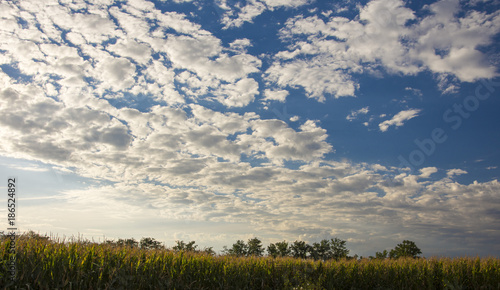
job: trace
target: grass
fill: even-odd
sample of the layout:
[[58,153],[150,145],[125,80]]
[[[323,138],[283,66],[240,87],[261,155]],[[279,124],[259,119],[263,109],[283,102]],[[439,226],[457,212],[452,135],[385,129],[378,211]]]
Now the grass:
[[201,253],[179,252],[168,250],[150,250],[77,241],[64,243],[47,240],[20,237],[16,242],[16,263],[17,273],[15,281],[11,281],[8,267],[10,242],[3,241],[0,250],[0,286],[6,289],[38,289],[289,289],[500,289],[500,258],[470,258],[390,259],[323,261],[306,260],[290,258],[215,256]]

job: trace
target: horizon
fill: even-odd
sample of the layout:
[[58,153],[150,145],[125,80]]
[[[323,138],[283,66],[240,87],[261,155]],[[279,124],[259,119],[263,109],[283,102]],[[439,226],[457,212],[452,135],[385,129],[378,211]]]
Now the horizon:
[[[194,241],[201,247],[212,246],[217,251],[238,241],[258,237],[264,244],[300,240],[310,244],[335,237],[346,241],[349,251],[364,257],[393,248],[404,240],[414,241],[426,256],[500,256],[500,133],[500,72],[500,3],[491,0],[459,1],[349,0],[331,3],[314,0],[201,0],[50,1],[24,0],[0,2],[0,174],[4,180],[0,187],[5,199],[8,177],[17,177],[16,225],[20,233],[29,230],[43,234],[119,239],[151,237],[167,245],[177,240]],[[7,230],[7,199],[0,210]]]

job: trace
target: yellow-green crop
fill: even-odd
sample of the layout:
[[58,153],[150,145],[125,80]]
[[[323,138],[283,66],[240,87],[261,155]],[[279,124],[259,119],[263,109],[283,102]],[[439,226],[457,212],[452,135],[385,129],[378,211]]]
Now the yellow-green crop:
[[15,282],[10,281],[6,262],[9,257],[7,242],[2,242],[0,249],[0,288],[11,289],[17,286],[21,289],[213,289],[500,289],[500,258],[470,258],[390,259],[323,261],[306,260],[291,258],[215,256],[201,253],[177,252],[163,249],[150,250],[85,242],[56,242],[48,240],[21,238],[17,242],[17,273]]

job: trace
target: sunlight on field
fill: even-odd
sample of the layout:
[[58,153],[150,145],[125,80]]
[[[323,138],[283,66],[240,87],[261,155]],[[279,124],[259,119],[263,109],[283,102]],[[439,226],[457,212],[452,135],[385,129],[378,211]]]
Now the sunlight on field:
[[172,289],[355,289],[496,289],[500,284],[500,258],[462,258],[450,259],[446,258],[414,259],[350,259],[319,261],[292,258],[252,257],[240,257],[159,249],[142,249],[125,245],[99,244],[86,241],[53,241],[49,239],[20,236],[16,243],[16,268],[15,279],[11,282],[6,261],[13,257],[9,253],[10,241],[3,240],[0,249],[1,264],[0,269],[0,285],[7,287],[17,285],[29,286],[33,289],[59,288],[84,289]]

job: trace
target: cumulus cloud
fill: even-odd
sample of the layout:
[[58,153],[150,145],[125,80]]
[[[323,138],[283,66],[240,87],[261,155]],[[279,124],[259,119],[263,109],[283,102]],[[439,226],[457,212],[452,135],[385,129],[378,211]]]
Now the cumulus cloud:
[[[165,231],[165,222],[242,223],[244,228],[271,238],[312,240],[335,235],[348,235],[359,242],[377,234],[400,238],[391,233],[444,237],[440,229],[466,229],[465,239],[482,231],[485,240],[498,237],[498,200],[499,182],[495,181],[462,185],[451,178],[466,171],[451,168],[444,179],[438,179],[437,168],[424,168],[417,176],[380,165],[326,160],[325,156],[334,152],[328,132],[318,122],[295,116],[283,120],[265,119],[253,112],[217,110],[218,106],[237,108],[248,106],[260,94],[259,82],[252,75],[261,71],[262,61],[246,51],[251,42],[242,38],[226,44],[179,13],[159,11],[147,1],[129,1],[117,6],[108,1],[88,3],[84,1],[63,2],[50,6],[39,1],[27,1],[1,3],[0,63],[15,73],[0,72],[0,150],[3,156],[39,161],[105,183],[82,190],[66,190],[42,212],[34,210],[25,212],[25,227],[42,224],[46,227],[95,233],[95,223],[110,220],[102,228],[110,231],[132,221],[157,223],[158,232]],[[455,60],[461,57],[476,63],[480,58],[470,51],[477,46],[462,43],[464,52],[455,47],[466,25],[454,25],[456,35],[435,46],[445,46],[447,40],[456,50],[437,67],[411,62],[426,50],[416,52],[401,44],[400,37],[415,34],[416,26],[406,25],[408,20],[416,20],[411,11],[398,1],[373,1],[361,8],[360,19],[351,20],[330,14],[327,21],[317,17],[299,17],[289,20],[282,31],[283,41],[290,41],[290,49],[276,54],[265,73],[264,81],[277,83],[281,88],[268,86],[263,92],[263,101],[286,102],[289,94],[285,87],[303,87],[310,98],[325,100],[327,93],[337,97],[354,95],[358,86],[352,74],[365,72],[364,65],[410,75],[427,68],[434,72],[455,74],[461,81],[488,75],[489,70],[477,65],[467,73]],[[250,21],[265,9],[306,5],[307,1],[273,1],[247,1],[251,7],[233,16],[234,26]],[[465,13],[458,23],[466,21],[479,32],[473,43],[485,43],[496,28],[496,15],[483,15],[487,21],[481,25],[475,13]],[[420,113],[416,108],[400,112],[379,125],[381,131],[400,126]],[[432,26],[448,16],[437,6],[429,6],[429,20],[417,35],[431,35]],[[380,47],[376,27],[388,28],[384,41],[394,46]],[[369,107],[350,112],[348,120],[367,114]],[[60,220],[70,210],[75,219]],[[364,38],[374,51],[361,48]],[[390,11],[389,17],[374,18],[383,11]],[[140,97],[146,102],[133,108]],[[218,104],[210,107],[202,105],[210,101]],[[210,234],[203,228],[198,235]],[[487,35],[480,35],[487,25]],[[392,60],[385,56],[394,52]],[[307,39],[293,40],[300,35]]]
[[[414,75],[423,71],[429,71],[438,75],[451,75],[463,82],[470,82],[483,78],[492,78],[498,75],[495,67],[486,61],[486,56],[479,48],[492,43],[494,37],[500,30],[500,15],[496,13],[488,13],[471,10],[460,16],[460,12],[464,12],[459,0],[442,0],[427,6],[428,16],[417,18],[414,11],[406,7],[402,0],[374,0],[359,8],[359,18],[351,19],[330,14],[325,18],[297,16],[288,20],[281,32],[282,39],[289,44],[289,49],[275,54],[275,62],[266,72],[267,79],[280,86],[303,87],[309,96],[323,102],[326,94],[335,97],[354,96],[359,85],[351,75],[363,72]],[[445,94],[454,90],[454,85],[442,89]]]
[[405,122],[418,116],[418,114],[422,111],[418,109],[408,109],[410,110],[405,110],[400,112],[395,115],[389,120],[387,120],[379,124],[379,127],[380,131],[385,132],[392,126],[399,127],[403,126]]
[[281,102],[285,102],[286,98],[289,94],[290,93],[286,90],[274,90],[266,89],[264,92],[264,97],[265,95],[264,101],[273,100]]
[[248,78],[244,78],[231,85],[224,86],[217,94],[220,98],[220,102],[228,107],[242,107],[246,106],[255,99],[255,96],[259,94],[258,87],[258,83],[254,79]]
[[350,96],[354,96],[355,90],[358,86],[352,80],[350,76],[342,73],[341,68],[347,66],[346,62],[337,63],[336,60],[328,57],[329,58],[318,58],[309,62],[301,60],[283,63],[276,62],[266,71],[267,79],[281,87],[286,87],[288,86],[293,88],[302,87],[306,90],[308,97],[317,99],[318,101],[323,102],[326,100],[325,94],[333,95],[337,97]]
[[420,171],[421,175],[418,177],[424,178],[428,178],[433,174],[439,171],[438,170],[436,167],[427,167],[420,169]]
[[128,39],[126,40],[121,40],[115,44],[107,46],[109,50],[123,57],[128,57],[141,64],[147,63],[151,57],[151,50],[149,46],[144,44],[139,43],[133,40]]
[[[327,135],[325,130],[317,126],[313,121],[309,120],[299,127],[301,131],[297,132],[287,126],[285,122],[278,120],[254,120],[252,126],[253,132],[252,136],[257,137],[259,141],[250,147],[256,152],[260,151],[265,152],[266,157],[279,163],[283,160],[298,160],[311,161],[320,158],[332,150],[332,146],[326,142]],[[265,142],[266,138],[272,138],[276,145]]]
[[[131,1],[119,7],[105,3],[88,5],[82,2],[80,6],[90,8],[89,13],[72,13],[71,9],[79,5],[78,3],[65,5],[41,6],[26,0],[20,8],[33,13],[20,16],[25,22],[21,25],[13,15],[21,11],[14,5],[6,5],[5,10],[11,24],[3,33],[2,49],[6,50],[3,63],[14,64],[24,74],[33,78],[48,87],[65,89],[71,87],[81,88],[88,85],[94,86],[99,95],[116,98],[125,90],[134,94],[146,94],[159,101],[166,101],[170,103],[183,103],[183,93],[194,99],[204,96],[209,92],[219,97],[213,98],[229,106],[245,106],[253,100],[257,92],[256,82],[247,75],[258,72],[261,64],[259,59],[246,53],[244,48],[251,45],[247,39],[236,40],[227,47],[223,47],[220,40],[203,30],[198,25],[186,20],[183,15],[173,12],[162,12],[155,9],[153,4],[145,1]],[[178,92],[174,84],[175,78],[182,74],[187,69],[192,75],[186,82],[198,81],[199,85],[197,89],[191,88]],[[156,53],[157,59],[152,59],[152,54]],[[249,91],[240,95],[241,90]]]
[[[131,211],[148,220],[163,219],[194,222],[211,221],[220,224],[226,222],[245,222],[250,218],[254,224],[246,231],[258,231],[260,237],[267,239],[278,235],[288,240],[299,239],[313,241],[329,236],[348,236],[352,238],[351,247],[360,244],[365,245],[378,240],[366,236],[385,234],[387,239],[399,239],[409,234],[419,242],[425,237],[434,236],[437,240],[442,239],[449,245],[460,245],[459,239],[475,237],[474,241],[494,239],[498,234],[498,230],[494,225],[499,204],[495,194],[500,188],[498,181],[465,185],[458,184],[447,178],[432,181],[419,181],[420,177],[404,174],[398,177],[399,186],[383,186],[384,173],[374,171],[362,166],[353,166],[346,163],[316,164],[307,165],[300,170],[267,167],[253,168],[240,168],[226,164],[228,168],[222,169],[223,163],[213,163],[214,176],[197,175],[200,169],[210,166],[210,162],[191,160],[192,164],[185,164],[169,172],[181,171],[178,175],[189,173],[212,181],[204,191],[192,188],[175,188],[152,184],[119,184],[94,188],[90,192],[79,190],[69,191],[58,199],[66,200],[69,208],[78,208],[93,211],[100,217],[106,205],[113,205],[113,214],[111,220],[122,219],[129,220]],[[226,184],[238,185],[241,190],[238,194],[220,194]],[[442,229],[453,231],[466,230],[465,236],[448,235]],[[92,227],[92,222],[79,222],[79,229]],[[383,191],[384,196],[370,190],[374,186]],[[471,219],[470,216],[481,216],[481,219]],[[432,248],[432,244],[423,244],[428,249]],[[424,170],[428,174],[435,170]],[[478,240],[479,230],[483,233]],[[35,218],[28,215],[27,220]],[[200,233],[207,232],[200,228]]]
[[459,176],[457,175],[467,174],[467,171],[460,169],[452,169],[448,170],[446,174],[447,174],[448,177]]
[[310,0],[294,0],[290,1],[284,0],[252,0],[244,2],[244,4],[240,1],[233,2],[233,1],[222,0],[217,2],[218,7],[226,12],[222,16],[221,22],[225,25],[225,29],[236,27],[241,27],[245,23],[252,23],[255,18],[267,10],[273,10],[280,7],[295,8],[305,5],[311,2]]
[[250,0],[245,6],[241,7],[230,7],[226,4],[220,7],[227,10],[221,22],[224,24],[226,29],[232,27],[238,27],[242,26],[246,22],[252,22],[254,18],[263,13],[267,8],[265,4],[259,1],[255,0]]
[[96,73],[100,74],[98,79],[102,80],[105,89],[109,88],[117,91],[124,90],[131,87],[134,83],[134,77],[136,73],[136,67],[128,59],[124,58],[116,58],[110,57],[98,62],[96,69]]

